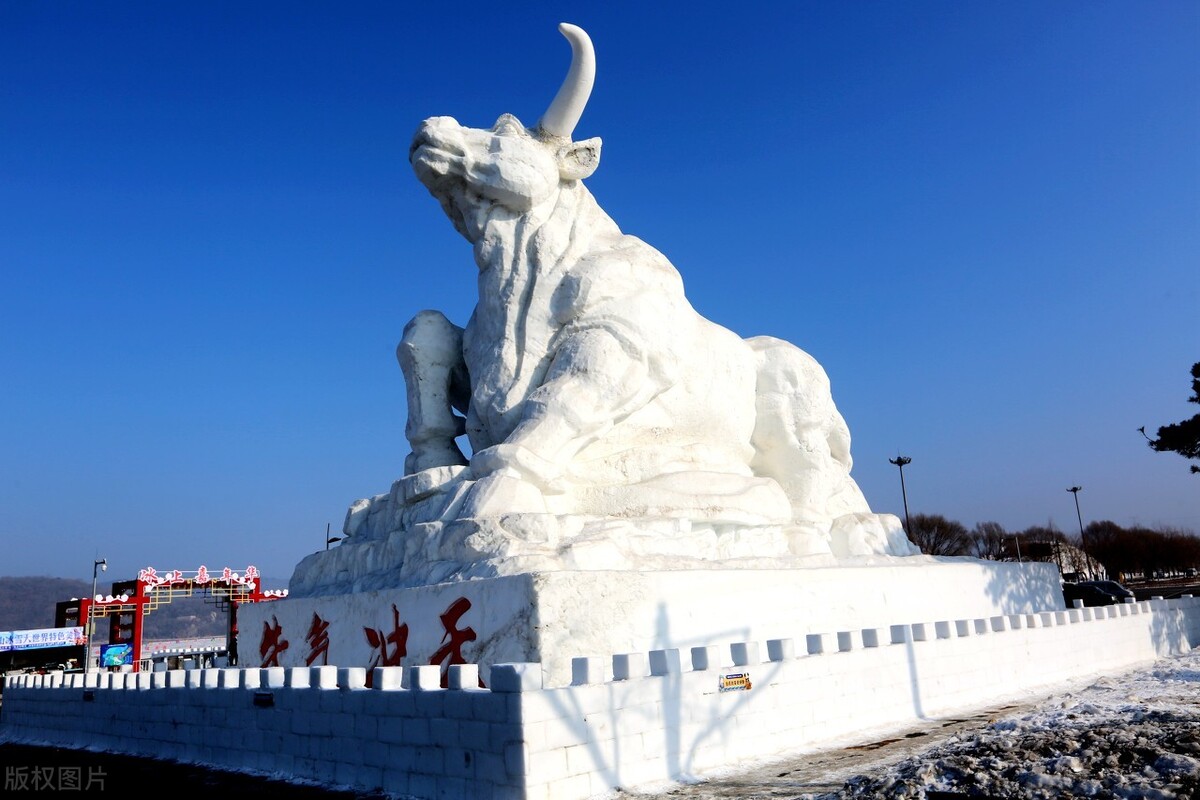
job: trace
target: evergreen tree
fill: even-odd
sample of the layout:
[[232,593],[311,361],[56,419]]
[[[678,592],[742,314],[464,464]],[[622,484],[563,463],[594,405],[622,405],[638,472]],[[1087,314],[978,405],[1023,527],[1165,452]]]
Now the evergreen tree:
[[[1155,439],[1151,439],[1146,435],[1144,426],[1139,429],[1148,440],[1151,448],[1159,452],[1174,452],[1193,460],[1200,460],[1200,413],[1189,419],[1159,428]],[[1200,361],[1191,368],[1192,382],[1192,397],[1189,398],[1189,402],[1200,404]],[[1190,472],[1200,474],[1200,466],[1191,465]]]

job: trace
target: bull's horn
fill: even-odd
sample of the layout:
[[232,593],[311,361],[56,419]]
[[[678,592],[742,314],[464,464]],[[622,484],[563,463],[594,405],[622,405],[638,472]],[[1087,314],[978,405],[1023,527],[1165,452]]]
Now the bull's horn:
[[591,93],[595,76],[595,58],[593,45],[586,32],[574,25],[561,23],[558,30],[568,39],[572,48],[572,61],[566,78],[539,124],[541,131],[554,136],[569,139],[581,116]]

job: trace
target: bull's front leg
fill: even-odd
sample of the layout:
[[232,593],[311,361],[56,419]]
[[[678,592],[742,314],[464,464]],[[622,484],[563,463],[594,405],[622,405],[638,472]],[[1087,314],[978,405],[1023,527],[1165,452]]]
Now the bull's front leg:
[[[561,342],[542,385],[528,398],[521,422],[504,442],[473,454],[470,471],[481,480],[468,511],[475,516],[513,511],[540,510],[526,489],[513,496],[511,481],[536,487],[544,494],[557,494],[566,488],[560,480],[577,454],[634,411],[642,407],[670,384],[666,375],[657,375],[639,346],[617,332],[598,326],[572,333]],[[513,503],[530,508],[503,508],[503,503]]]
[[463,329],[454,325],[438,311],[421,311],[406,325],[401,342],[397,348],[397,357],[405,378],[408,412],[405,434],[413,451],[405,459],[405,475],[435,467],[468,464],[467,460],[454,439],[464,433],[464,419],[453,412],[455,408],[465,413],[470,392],[469,379],[463,357],[462,341]]

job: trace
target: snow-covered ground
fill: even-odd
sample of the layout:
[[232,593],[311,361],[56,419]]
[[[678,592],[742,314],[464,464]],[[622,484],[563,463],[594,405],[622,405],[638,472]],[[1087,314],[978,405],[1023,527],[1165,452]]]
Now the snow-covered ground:
[[848,749],[805,755],[699,785],[683,787],[654,796],[676,800],[730,800],[870,798],[1075,798],[1200,799],[1200,648],[1182,656],[1164,659],[1143,670],[1096,679],[1088,685],[1061,691],[1051,697],[952,720],[940,720],[894,737]]

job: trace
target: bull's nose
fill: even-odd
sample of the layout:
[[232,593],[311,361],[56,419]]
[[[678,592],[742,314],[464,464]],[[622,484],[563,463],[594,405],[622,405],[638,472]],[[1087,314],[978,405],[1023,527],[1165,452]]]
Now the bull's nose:
[[454,118],[447,116],[430,117],[422,122],[414,136],[409,153],[410,160],[417,149],[422,145],[431,144],[436,146],[445,142],[448,136],[461,129],[461,127]]
[[454,118],[447,116],[430,117],[423,121],[419,127],[417,133],[417,137],[422,137],[435,136],[440,133],[444,134],[461,129],[461,127]]

